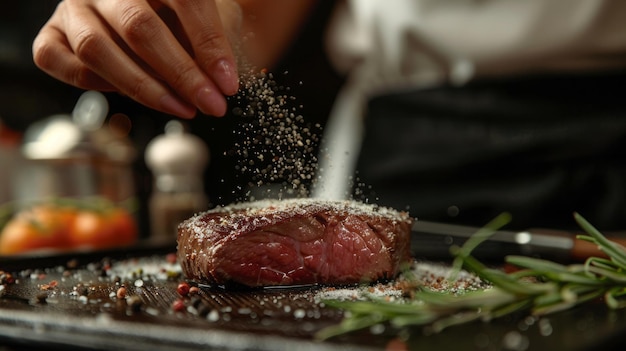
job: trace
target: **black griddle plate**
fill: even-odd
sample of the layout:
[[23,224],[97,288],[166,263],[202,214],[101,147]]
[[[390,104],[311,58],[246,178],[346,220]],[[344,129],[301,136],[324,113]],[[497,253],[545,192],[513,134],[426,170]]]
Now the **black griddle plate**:
[[[0,344],[14,347],[135,350],[187,350],[194,349],[217,350],[383,350],[396,334],[391,330],[375,335],[367,330],[321,342],[314,339],[315,333],[323,328],[341,322],[341,311],[323,307],[316,298],[317,287],[253,290],[228,290],[217,287],[200,287],[200,293],[193,298],[184,298],[187,311],[175,312],[171,305],[180,298],[175,288],[184,279],[170,270],[166,255],[175,251],[171,246],[159,247],[142,247],[132,250],[40,257],[0,258],[0,270],[12,272],[19,282],[6,285],[0,293]],[[503,318],[489,323],[473,323],[451,328],[436,335],[424,335],[419,327],[409,331],[407,344],[411,350],[455,349],[467,350],[591,350],[600,347],[605,350],[626,337],[626,311],[609,311],[602,303],[587,305],[537,320],[529,319],[523,315]],[[142,302],[137,309],[114,296],[120,285],[126,286],[129,296],[138,296]]]

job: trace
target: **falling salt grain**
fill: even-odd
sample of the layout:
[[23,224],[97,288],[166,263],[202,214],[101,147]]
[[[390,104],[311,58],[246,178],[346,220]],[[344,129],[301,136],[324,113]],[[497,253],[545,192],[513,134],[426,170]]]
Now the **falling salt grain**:
[[[242,87],[241,92],[236,98],[239,106],[232,110],[234,115],[242,117],[240,130],[245,130],[245,133],[239,133],[244,139],[236,143],[233,154],[239,157],[237,169],[245,174],[249,174],[252,180],[250,185],[262,185],[266,183],[284,183],[292,186],[287,188],[296,189],[295,194],[302,197],[307,195],[306,185],[299,181],[293,182],[297,179],[312,179],[301,176],[313,174],[317,166],[317,159],[312,146],[319,143],[320,126],[316,124],[316,129],[311,128],[299,113],[297,108],[288,104],[296,98],[286,94],[290,89],[277,84],[272,74],[264,70],[258,71],[245,62],[241,62],[240,67]],[[250,156],[254,154],[260,162],[251,167]],[[297,106],[302,109],[302,104]]]

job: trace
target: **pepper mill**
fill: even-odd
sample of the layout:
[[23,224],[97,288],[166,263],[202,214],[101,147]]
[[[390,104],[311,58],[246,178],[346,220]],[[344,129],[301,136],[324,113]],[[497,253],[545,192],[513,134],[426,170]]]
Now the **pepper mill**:
[[172,120],[165,125],[165,133],[154,138],[147,146],[145,154],[146,163],[153,173],[153,190],[149,202],[151,237],[153,241],[169,243],[176,241],[178,223],[207,208],[208,200],[204,192],[203,179],[203,173],[209,161],[209,150],[205,143],[198,137],[185,131],[183,124],[178,121]]

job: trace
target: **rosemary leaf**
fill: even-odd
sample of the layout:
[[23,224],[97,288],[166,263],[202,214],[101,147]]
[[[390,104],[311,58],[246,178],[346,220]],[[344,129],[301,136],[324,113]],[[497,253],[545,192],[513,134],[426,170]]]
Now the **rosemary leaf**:
[[622,284],[626,284],[626,275],[622,272],[620,272],[600,267],[593,266],[589,266],[588,269],[589,272],[597,275],[598,276],[597,280],[600,281],[600,279],[605,278],[607,279],[601,281],[605,284],[616,284],[614,283]]
[[391,325],[396,327],[417,326],[421,326],[430,324],[439,318],[440,318],[440,314],[435,312],[423,311],[422,313],[410,315],[404,315],[395,317],[390,320]]
[[367,301],[349,301],[327,300],[322,301],[328,306],[347,310],[355,314],[369,314],[373,312],[383,315],[394,315],[408,313],[414,313],[419,310],[417,303],[411,304],[386,303],[381,300]]
[[580,214],[576,213],[574,215],[575,219],[582,228],[593,238],[595,243],[597,243],[600,249],[610,256],[611,260],[618,265],[623,269],[626,269],[626,250],[621,246],[609,240],[605,237],[592,225],[584,218]]
[[599,286],[606,285],[605,281],[597,279],[587,276],[583,274],[579,274],[564,272],[551,272],[547,271],[542,273],[542,276],[552,281],[563,283],[576,283],[586,285]]
[[458,252],[454,253],[455,258],[452,265],[454,274],[455,276],[461,269],[463,264],[463,260],[469,256],[473,250],[495,233],[500,228],[510,222],[512,216],[508,213],[502,213],[487,224],[487,225],[480,229],[465,242],[462,248],[459,249]]
[[524,256],[511,255],[506,257],[505,258],[505,262],[512,264],[519,267],[526,268],[537,271],[567,272],[568,272],[568,267],[564,265],[547,260]]
[[588,270],[591,265],[609,270],[616,271],[620,268],[617,266],[611,261],[604,258],[592,257],[591,257],[586,260],[585,265],[585,269]]
[[590,290],[589,292],[581,294],[578,295],[578,303],[579,305],[598,298],[603,295],[604,291],[603,289],[596,289],[594,290]]
[[[555,288],[554,290],[550,292],[536,297],[533,301],[534,307],[541,307],[553,305],[564,301],[564,297],[560,289]],[[567,300],[572,300],[571,298]],[[567,301],[570,302],[572,301]]]
[[324,340],[336,336],[367,328],[382,323],[383,321],[380,317],[380,315],[374,314],[367,315],[352,316],[348,318],[344,318],[340,324],[323,329],[316,334],[316,338],[319,340]]
[[469,271],[473,272],[482,279],[490,282],[494,285],[499,287],[514,294],[520,294],[524,295],[531,294],[538,294],[542,293],[542,289],[532,285],[520,282],[500,270],[486,268],[483,264],[471,256],[463,258],[463,264]]
[[619,298],[626,295],[626,288],[622,287],[615,287],[606,292],[604,296],[606,303],[609,308],[616,309],[626,307],[626,301]]
[[484,316],[481,311],[465,311],[467,312],[462,312],[440,319],[433,323],[429,328],[431,332],[438,333],[451,326],[467,323],[478,319]]
[[541,316],[550,314],[569,309],[576,305],[576,302],[570,302],[560,301],[553,304],[542,305],[536,306],[532,309],[532,314],[537,316]]
[[422,301],[431,308],[442,311],[447,310],[452,310],[480,308],[487,306],[493,305],[497,306],[515,301],[516,299],[515,295],[497,287],[493,287],[488,289],[470,292],[458,296],[447,293],[426,292],[426,291],[416,293],[415,298]]
[[518,301],[513,302],[509,304],[506,304],[495,309],[491,311],[490,317],[495,319],[504,316],[520,311],[526,310],[532,306],[532,299],[527,298],[523,298]]

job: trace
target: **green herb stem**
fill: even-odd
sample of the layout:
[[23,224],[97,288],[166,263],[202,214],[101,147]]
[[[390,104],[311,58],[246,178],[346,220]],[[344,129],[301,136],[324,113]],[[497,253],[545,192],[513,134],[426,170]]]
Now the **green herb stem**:
[[520,270],[510,273],[487,267],[472,256],[471,252],[511,218],[507,213],[499,216],[469,239],[463,246],[450,249],[454,259],[452,267],[452,280],[457,278],[461,269],[465,269],[493,286],[485,289],[458,294],[431,291],[417,284],[411,298],[388,300],[371,296],[367,301],[325,301],[326,305],[346,311],[343,321],[338,325],[320,331],[317,336],[320,340],[384,323],[399,329],[418,326],[425,327],[427,332],[439,332],[452,326],[478,320],[488,321],[522,311],[539,316],[557,312],[603,297],[607,307],[614,309],[626,307],[626,248],[610,241],[580,215],[576,212],[573,217],[588,235],[579,235],[576,239],[592,242],[610,258],[590,257],[582,264],[565,265],[541,259],[522,256],[509,256],[505,258],[507,263],[517,266]]

